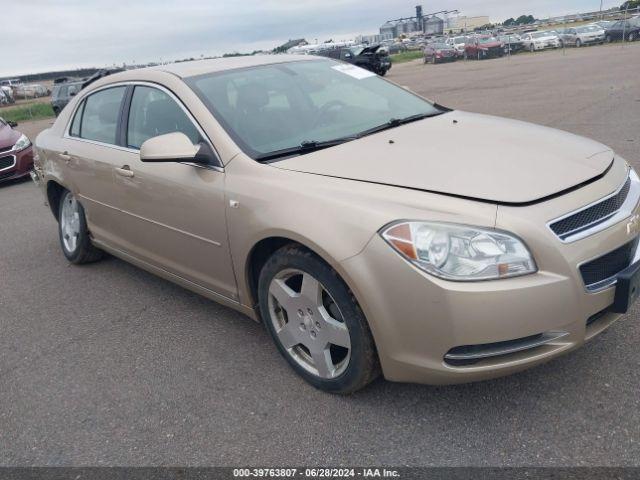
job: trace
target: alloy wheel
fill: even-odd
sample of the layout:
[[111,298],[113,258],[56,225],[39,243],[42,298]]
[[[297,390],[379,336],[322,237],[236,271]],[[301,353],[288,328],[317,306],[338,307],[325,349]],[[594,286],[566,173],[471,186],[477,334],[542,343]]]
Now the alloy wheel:
[[80,229],[80,217],[79,206],[74,196],[69,193],[64,199],[60,219],[60,223],[62,235],[62,239],[65,249],[70,253],[74,253],[79,243]]
[[287,353],[296,363],[309,372],[323,379],[336,378],[348,368],[351,352],[351,341],[350,334],[339,307],[324,286],[310,274],[297,269],[285,269],[277,274],[270,283],[268,304],[270,318],[278,340]]

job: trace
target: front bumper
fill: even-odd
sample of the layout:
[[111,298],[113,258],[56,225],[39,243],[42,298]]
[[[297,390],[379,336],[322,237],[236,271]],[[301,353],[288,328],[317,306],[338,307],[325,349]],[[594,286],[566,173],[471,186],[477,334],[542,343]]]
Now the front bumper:
[[[622,172],[617,169],[603,180],[554,200],[527,207],[506,207],[498,215],[498,228],[517,232],[526,240],[538,264],[538,273],[515,278],[476,282],[454,282],[438,279],[409,264],[376,234],[361,254],[341,262],[351,281],[351,285],[367,317],[375,339],[384,375],[388,380],[432,384],[462,383],[498,377],[519,371],[544,362],[578,347],[608,327],[622,315],[609,310],[614,301],[615,287],[592,293],[586,290],[578,269],[579,264],[596,253],[602,254],[629,241],[626,221],[569,245],[557,241],[540,220],[555,212],[578,206],[586,197],[597,198],[610,190],[610,184],[620,183]],[[503,354],[477,358],[473,362],[459,361],[466,354],[502,348]],[[637,205],[633,214],[640,213]]]
[[4,152],[0,153],[0,160],[4,160],[3,165],[7,164],[0,169],[0,182],[8,181],[22,178],[28,175],[33,168],[33,147],[31,145],[25,149],[17,152],[13,151]]

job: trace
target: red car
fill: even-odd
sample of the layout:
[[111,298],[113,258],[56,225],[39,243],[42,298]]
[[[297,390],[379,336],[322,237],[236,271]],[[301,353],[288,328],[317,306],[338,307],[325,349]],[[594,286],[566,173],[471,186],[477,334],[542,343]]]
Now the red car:
[[482,60],[480,59],[502,57],[504,54],[504,43],[494,37],[488,36],[477,36],[475,37],[470,37],[465,45],[464,56],[465,59],[475,59]]
[[430,63],[435,64],[439,62],[448,61],[455,61],[457,58],[457,52],[454,48],[449,45],[442,43],[433,43],[425,46],[424,51],[424,63]]
[[33,168],[33,151],[31,143],[27,136],[12,128],[18,125],[13,122],[7,122],[0,117],[0,182],[20,178],[28,175]]

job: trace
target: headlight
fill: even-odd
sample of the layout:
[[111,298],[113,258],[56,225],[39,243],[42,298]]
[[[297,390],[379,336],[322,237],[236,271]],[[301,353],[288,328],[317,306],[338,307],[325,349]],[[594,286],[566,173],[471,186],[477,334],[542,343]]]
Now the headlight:
[[391,225],[381,232],[382,237],[399,253],[409,261],[426,272],[440,278],[449,280],[466,281],[498,279],[534,273],[537,269],[532,256],[522,241],[510,234],[493,230],[454,224],[423,222],[399,222]]
[[30,141],[26,135],[22,134],[18,141],[14,144],[13,149],[13,150],[18,151],[23,150],[31,145]]

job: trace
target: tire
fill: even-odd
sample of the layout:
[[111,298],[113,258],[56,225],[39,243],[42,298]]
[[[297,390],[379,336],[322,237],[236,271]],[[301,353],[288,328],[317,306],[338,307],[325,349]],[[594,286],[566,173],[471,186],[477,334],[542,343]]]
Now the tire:
[[633,32],[631,32],[628,36],[628,41],[631,42],[635,41],[636,39],[636,34]]
[[68,261],[74,264],[82,264],[94,262],[102,258],[103,252],[94,246],[91,242],[87,227],[86,218],[83,207],[75,198],[71,192],[65,191],[62,196],[60,201],[58,213],[58,228],[60,243],[63,252]]
[[577,39],[576,42],[576,48],[581,48],[582,46],[582,41],[579,39]]
[[55,116],[58,117],[60,113],[60,109],[56,107],[54,107],[53,110]]
[[334,270],[313,253],[294,244],[279,249],[268,259],[259,276],[258,295],[260,314],[268,331],[281,354],[295,371],[309,383],[320,390],[341,394],[352,393],[366,386],[379,375],[380,369],[373,339],[366,320],[352,293]]
[[610,35],[606,35],[605,38],[605,42],[607,43],[611,43],[612,41],[612,37]]
[[463,54],[463,60],[465,60],[465,61],[469,59],[467,52],[465,51]]

